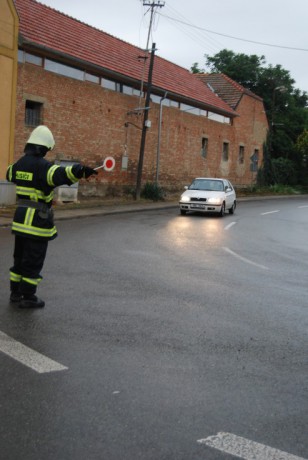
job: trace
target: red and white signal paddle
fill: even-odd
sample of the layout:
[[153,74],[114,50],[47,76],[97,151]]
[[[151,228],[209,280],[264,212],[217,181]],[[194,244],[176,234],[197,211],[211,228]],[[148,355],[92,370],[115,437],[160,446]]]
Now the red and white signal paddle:
[[108,172],[113,170],[115,166],[115,159],[112,157],[106,157],[102,165],[98,167],[94,168],[94,170],[103,169]]

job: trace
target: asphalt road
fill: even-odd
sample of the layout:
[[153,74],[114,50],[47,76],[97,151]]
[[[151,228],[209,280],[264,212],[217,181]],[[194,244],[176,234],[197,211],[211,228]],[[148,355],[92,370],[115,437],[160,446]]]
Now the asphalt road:
[[308,340],[307,336],[308,314],[307,278],[308,270],[308,203],[306,198],[242,202],[234,214],[222,218],[198,215],[180,216],[177,209],[111,215],[58,222],[59,237],[50,243],[39,294],[47,302],[43,310],[23,311],[8,304],[8,270],[11,263],[13,240],[9,228],[0,228],[1,275],[0,326],[0,458],[7,460],[228,460],[239,458],[262,460],[285,460],[308,459]]

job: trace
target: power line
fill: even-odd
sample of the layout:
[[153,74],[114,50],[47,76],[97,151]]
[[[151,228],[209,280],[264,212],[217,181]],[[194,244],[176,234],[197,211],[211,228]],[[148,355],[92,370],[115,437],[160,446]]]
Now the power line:
[[255,41],[247,39],[236,37],[229,35],[217,32],[207,29],[193,25],[181,20],[173,18],[164,14],[158,12],[157,14],[158,14],[172,21],[178,22],[187,26],[203,31],[217,35],[232,39],[256,44],[266,46],[284,49],[288,49],[291,50],[308,52],[308,49],[302,48],[291,47],[287,46],[271,44],[262,42]]
[[[208,44],[209,40],[213,46],[220,49],[223,47],[222,43],[221,43],[214,38],[210,37],[210,35],[204,33],[197,30],[198,31],[191,31],[191,39],[194,35],[198,40],[200,43],[200,38],[203,42],[205,40],[208,46]],[[181,13],[175,9],[167,5],[167,13],[169,9],[174,17],[174,13],[179,19],[180,20],[186,20],[186,16],[185,16]],[[188,22],[189,27],[193,26],[193,24],[189,23]],[[186,29],[182,29],[183,31]]]
[[167,19],[169,23],[182,33],[186,35],[186,36],[197,44],[203,51],[207,50],[210,51],[214,53],[221,48],[214,47],[209,43],[205,37],[201,36],[199,36],[199,37],[187,30],[187,27],[183,26],[180,24],[173,24]]

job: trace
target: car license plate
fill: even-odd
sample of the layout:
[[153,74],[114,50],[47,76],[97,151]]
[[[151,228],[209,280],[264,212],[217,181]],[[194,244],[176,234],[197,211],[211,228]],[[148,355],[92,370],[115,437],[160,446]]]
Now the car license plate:
[[205,207],[205,205],[199,204],[195,204],[191,205],[191,208],[202,209],[206,208]]

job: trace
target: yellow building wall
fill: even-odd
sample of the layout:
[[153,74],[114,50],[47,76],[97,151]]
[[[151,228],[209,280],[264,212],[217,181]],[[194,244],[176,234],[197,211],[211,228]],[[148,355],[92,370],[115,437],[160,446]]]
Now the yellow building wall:
[[15,113],[16,101],[17,64],[18,40],[18,25],[19,23],[17,13],[14,5],[13,0],[0,0],[0,180],[5,178],[7,167],[13,161],[14,149]]

